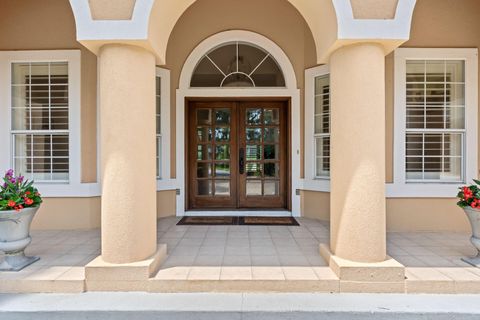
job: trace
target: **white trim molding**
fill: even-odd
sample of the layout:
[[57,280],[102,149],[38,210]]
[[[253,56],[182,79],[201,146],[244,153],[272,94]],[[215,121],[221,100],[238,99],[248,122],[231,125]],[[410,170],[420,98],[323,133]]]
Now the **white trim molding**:
[[[444,48],[400,48],[395,51],[394,110],[394,184],[387,184],[387,195],[391,197],[455,197],[458,187],[464,183],[468,183],[478,176],[477,168],[478,164],[478,120],[477,116],[478,112],[478,49]],[[406,167],[405,159],[406,109],[405,103],[406,99],[406,60],[465,60],[465,131],[463,173],[464,181],[460,183],[437,182],[429,183],[425,182],[415,183],[406,181],[405,173]]]
[[156,69],[156,76],[161,79],[160,85],[161,85],[161,124],[161,158],[160,179],[157,179],[157,191],[175,189],[175,186],[172,184],[170,170],[170,145],[171,141],[170,118],[170,70],[158,67]]
[[146,0],[136,1],[133,13],[131,20],[94,20],[92,17],[89,2],[85,0],[70,0],[70,4],[75,17],[77,34],[77,40],[81,41],[90,40],[148,40],[149,19],[154,2],[154,0]]
[[[295,193],[302,185],[300,177],[300,157],[300,91],[297,87],[296,77],[292,64],[287,56],[279,46],[269,39],[259,34],[247,31],[232,30],[219,33],[212,36],[203,41],[191,52],[184,65],[181,73],[179,87],[176,93],[176,154],[177,182],[180,193],[177,197],[177,216],[185,215],[185,177],[185,102],[186,98],[211,97],[284,97],[290,99],[291,107],[291,163],[292,195],[291,204],[293,216],[300,216],[300,197]],[[208,51],[218,46],[233,41],[239,41],[253,44],[262,48],[271,54],[281,68],[285,78],[286,88],[190,88],[190,80],[197,64]]]
[[399,0],[397,5],[395,17],[392,19],[355,19],[353,13],[352,5],[350,0],[333,0],[333,4],[336,12],[338,27],[338,40],[366,39],[379,40],[383,39],[394,40],[408,40],[410,36],[411,23],[416,2],[416,0]]
[[0,168],[5,169],[13,167],[12,152],[12,142],[10,138],[11,124],[11,64],[15,62],[53,62],[64,61],[68,62],[68,70],[69,78],[68,82],[69,92],[69,180],[65,183],[56,183],[55,181],[43,183],[36,183],[43,196],[48,197],[82,197],[95,196],[99,195],[99,188],[97,183],[81,183],[81,176],[81,76],[81,55],[80,50],[43,50],[41,51],[6,51],[0,52],[0,145],[3,146],[0,155]]
[[315,151],[316,149],[314,136],[315,130],[315,79],[316,77],[329,74],[329,69],[328,65],[322,65],[305,70],[305,97],[304,101],[305,105],[304,124],[304,160],[305,168],[303,184],[303,190],[316,191],[322,191],[326,192],[329,191],[330,185],[330,178],[317,178],[315,172]]

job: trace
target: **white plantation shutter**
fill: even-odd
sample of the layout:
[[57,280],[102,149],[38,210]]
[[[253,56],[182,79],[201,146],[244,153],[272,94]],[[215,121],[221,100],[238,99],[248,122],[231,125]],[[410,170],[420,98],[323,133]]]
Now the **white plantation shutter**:
[[464,165],[466,128],[465,123],[465,60],[406,60],[406,134],[405,138],[406,182],[464,182]]
[[329,74],[319,76],[315,77],[315,87],[314,89],[315,93],[314,122],[315,158],[315,177],[320,178],[326,178],[330,176],[330,78]]
[[162,175],[162,133],[161,135],[162,130],[161,123],[162,123],[161,114],[162,105],[161,104],[162,97],[161,86],[161,77],[157,76],[156,79],[156,150],[157,170],[156,168],[157,175],[157,179],[161,179]]

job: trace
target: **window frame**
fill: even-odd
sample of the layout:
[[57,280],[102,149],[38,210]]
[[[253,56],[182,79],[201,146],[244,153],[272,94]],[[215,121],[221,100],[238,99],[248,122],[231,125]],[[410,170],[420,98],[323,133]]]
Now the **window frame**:
[[64,62],[68,62],[69,120],[69,177],[68,181],[44,181],[36,183],[42,191],[45,196],[61,194],[62,195],[76,193],[88,193],[92,192],[91,184],[82,188],[81,177],[81,82],[81,55],[80,50],[44,50],[40,51],[6,51],[0,52],[0,145],[8,147],[0,153],[0,168],[13,168],[13,148],[14,148],[12,135],[14,132],[11,119],[12,113],[12,98],[11,91],[12,63],[31,63]]
[[[470,183],[472,179],[477,177],[478,140],[477,136],[478,126],[477,116],[478,112],[478,49],[444,48],[398,48],[394,54],[394,183],[389,188],[389,194],[397,196],[438,197],[454,197],[459,186],[465,183]],[[464,182],[439,181],[406,181],[406,135],[407,131],[406,124],[406,60],[465,60],[465,132],[463,148],[464,148],[463,171]]]
[[[330,74],[329,65],[322,65],[311,68],[305,70],[305,93],[304,138],[304,171],[303,190],[330,192],[330,176],[316,176],[316,139],[318,135],[325,136],[325,134],[315,134],[315,79],[320,76],[324,76]],[[330,109],[331,107],[331,100],[330,102]]]
[[[160,169],[159,176],[156,177],[157,181],[157,191],[166,190],[172,190],[172,181],[170,177],[170,141],[171,137],[170,130],[170,71],[164,68],[156,67],[156,72],[155,74],[156,78],[160,78],[160,87],[161,93],[160,97],[161,127],[160,134],[156,133],[156,137],[161,136],[160,160],[161,164]],[[157,97],[157,93],[155,91],[155,97]]]

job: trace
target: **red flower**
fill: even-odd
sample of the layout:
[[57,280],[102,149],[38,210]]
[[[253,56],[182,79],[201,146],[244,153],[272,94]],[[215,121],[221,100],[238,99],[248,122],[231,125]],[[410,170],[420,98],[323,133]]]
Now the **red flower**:
[[32,193],[30,191],[26,191],[25,194],[26,195],[30,195]]
[[463,187],[463,192],[465,200],[467,200],[473,197],[473,192],[467,187]]
[[24,200],[26,205],[30,205],[33,204],[34,201],[32,199],[26,198]]
[[21,205],[19,205],[15,207],[15,211],[19,212],[22,208],[23,210],[23,206]]
[[9,200],[7,205],[10,207],[14,207],[16,204],[16,202],[12,200]]

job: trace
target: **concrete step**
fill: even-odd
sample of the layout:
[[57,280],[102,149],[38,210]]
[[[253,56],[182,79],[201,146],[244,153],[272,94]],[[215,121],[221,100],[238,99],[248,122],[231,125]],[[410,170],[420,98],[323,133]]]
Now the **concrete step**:
[[131,293],[92,292],[77,294],[0,294],[0,320],[22,320],[26,319],[47,320],[93,319],[98,320],[132,320],[173,319],[177,320],[190,319],[214,320],[219,319],[237,320],[246,319],[280,320],[285,319],[324,319],[335,320],[346,319],[350,320],[383,319],[403,320],[412,319],[433,319],[437,320],[450,319],[480,319],[480,304],[478,304],[478,295],[422,295],[388,294],[256,294],[247,293],[231,294],[209,293],[159,294],[131,292]]

